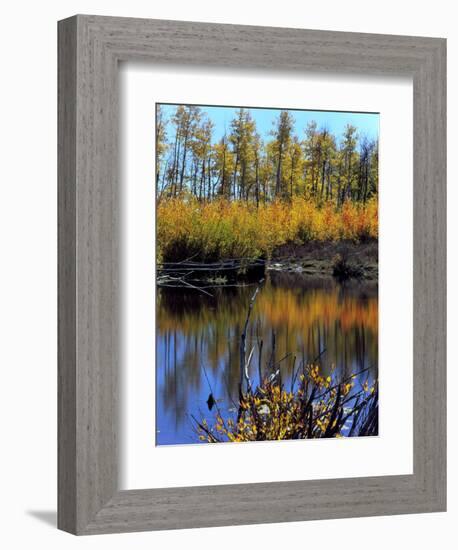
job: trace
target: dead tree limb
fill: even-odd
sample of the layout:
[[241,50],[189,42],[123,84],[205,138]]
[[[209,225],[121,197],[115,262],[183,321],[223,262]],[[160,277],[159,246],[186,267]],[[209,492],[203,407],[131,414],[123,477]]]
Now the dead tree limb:
[[[250,385],[247,375],[246,370],[246,339],[247,331],[252,310],[257,296],[260,290],[263,279],[262,279],[256,289],[250,300],[249,304],[246,318],[241,336],[240,345],[240,386],[243,387],[243,379],[246,379],[248,389]],[[252,356],[253,350],[251,354]]]

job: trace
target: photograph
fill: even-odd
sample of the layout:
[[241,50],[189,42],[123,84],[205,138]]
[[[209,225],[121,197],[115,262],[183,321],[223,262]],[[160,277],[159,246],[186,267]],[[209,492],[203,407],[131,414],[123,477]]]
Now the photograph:
[[379,113],[157,103],[155,124],[156,280],[156,446],[172,445],[378,436],[378,259]]
[[164,549],[202,550],[203,545],[232,550],[239,544],[265,550],[301,545],[317,548],[448,550],[457,536],[458,502],[458,452],[453,391],[458,385],[458,368],[446,368],[454,348],[458,226],[458,184],[446,184],[458,145],[453,118],[458,87],[458,46],[455,4],[388,1],[376,5],[365,2],[233,2],[69,1],[63,2],[7,2],[2,11],[4,50],[2,131],[2,326],[2,548],[9,550],[139,550]]

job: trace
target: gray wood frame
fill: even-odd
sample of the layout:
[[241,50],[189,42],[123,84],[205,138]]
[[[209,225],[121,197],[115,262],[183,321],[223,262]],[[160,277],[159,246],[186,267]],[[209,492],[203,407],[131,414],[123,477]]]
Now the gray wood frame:
[[[446,44],[445,39],[164,21],[78,15],[58,23],[59,72],[59,187],[59,376],[59,436],[58,528],[77,534],[89,534],[273,522],[441,511],[446,509],[446,100]],[[414,475],[379,477],[123,491],[118,490],[117,438],[118,304],[118,94],[117,79],[118,61],[144,60],[156,63],[254,68],[286,71],[333,71],[372,74],[409,74],[414,83]]]

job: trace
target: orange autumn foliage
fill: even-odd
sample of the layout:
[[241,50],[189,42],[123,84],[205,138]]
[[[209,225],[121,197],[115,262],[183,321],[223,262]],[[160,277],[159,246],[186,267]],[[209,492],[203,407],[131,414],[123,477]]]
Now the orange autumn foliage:
[[313,201],[295,196],[290,202],[277,200],[266,204],[260,204],[258,208],[252,203],[220,199],[209,202],[200,202],[192,198],[181,198],[160,200],[157,207],[157,253],[158,261],[178,261],[192,256],[202,261],[215,260],[226,258],[246,258],[269,257],[275,248],[286,243],[302,244],[315,239],[319,241],[349,239],[356,241],[378,237],[378,206],[375,197],[365,204],[346,202],[339,211],[331,201],[320,206]]

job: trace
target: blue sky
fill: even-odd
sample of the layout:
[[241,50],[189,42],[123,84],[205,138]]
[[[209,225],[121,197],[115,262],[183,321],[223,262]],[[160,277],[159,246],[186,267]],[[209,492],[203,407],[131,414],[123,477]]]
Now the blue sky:
[[[339,141],[347,124],[351,124],[356,127],[360,136],[364,135],[371,139],[377,139],[379,134],[379,113],[366,113],[344,112],[300,110],[288,109],[295,120],[295,132],[301,140],[304,138],[306,125],[312,120],[316,121],[318,128],[326,127]],[[230,122],[235,118],[238,107],[225,107],[201,106],[202,111],[206,112],[214,124],[213,137],[213,142],[219,141],[225,132],[230,133]],[[250,108],[250,112],[256,122],[257,130],[263,140],[268,141],[273,138],[269,134],[273,127],[273,121],[279,116],[280,109]],[[163,105],[163,111],[168,119],[175,111],[177,105]],[[169,139],[172,131],[168,129]]]

